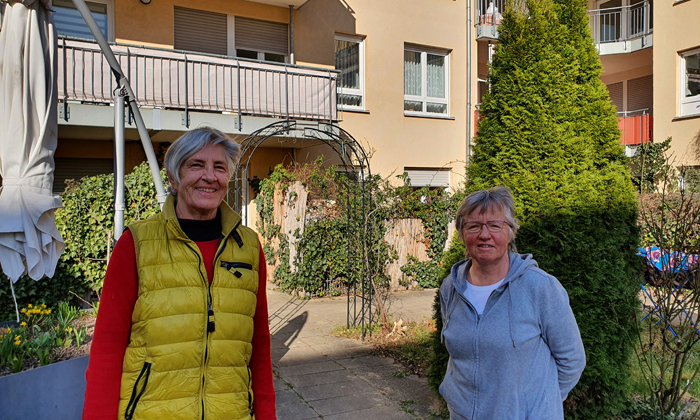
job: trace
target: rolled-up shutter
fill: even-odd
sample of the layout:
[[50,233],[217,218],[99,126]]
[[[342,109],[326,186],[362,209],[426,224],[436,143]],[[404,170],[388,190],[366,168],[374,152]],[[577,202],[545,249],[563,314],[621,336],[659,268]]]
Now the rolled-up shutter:
[[628,80],[627,93],[627,105],[628,111],[634,111],[646,109],[648,114],[652,114],[653,106],[653,76],[650,75],[639,78]]
[[79,180],[84,177],[89,176],[94,176],[102,174],[108,174],[113,173],[113,159],[107,158],[62,158],[56,157],[55,164],[53,190],[53,194],[61,194],[66,188],[65,180],[70,179]]
[[227,15],[225,14],[178,7],[174,7],[174,49],[198,52],[222,55],[227,55]]
[[288,55],[288,25],[283,23],[273,22],[239,17],[235,17],[235,43],[237,49],[242,49]]
[[610,97],[612,104],[616,106],[618,112],[624,112],[623,101],[624,97],[623,96],[623,82],[617,82],[619,83],[614,83],[606,86],[609,92]]
[[433,169],[427,168],[423,169],[415,168],[405,168],[404,170],[407,174],[410,181],[410,185],[413,187],[422,187],[426,186],[431,187],[450,187],[450,171],[442,169]]

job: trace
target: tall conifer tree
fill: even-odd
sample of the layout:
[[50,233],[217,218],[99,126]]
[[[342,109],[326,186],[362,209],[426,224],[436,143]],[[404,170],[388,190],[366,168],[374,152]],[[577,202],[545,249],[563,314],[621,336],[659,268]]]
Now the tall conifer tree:
[[473,191],[499,185],[510,186],[516,199],[517,215],[522,225],[516,242],[520,253],[532,253],[542,268],[559,279],[567,291],[582,334],[587,356],[587,366],[579,384],[570,395],[566,405],[568,419],[600,419],[609,417],[624,405],[629,375],[628,358],[631,350],[636,292],[634,277],[635,251],[639,239],[636,224],[636,197],[622,150],[615,112],[605,87],[600,80],[602,69],[588,26],[585,0],[527,0],[508,9],[499,28],[500,37],[490,72],[491,91],[483,100],[472,164],[468,169],[468,190]]

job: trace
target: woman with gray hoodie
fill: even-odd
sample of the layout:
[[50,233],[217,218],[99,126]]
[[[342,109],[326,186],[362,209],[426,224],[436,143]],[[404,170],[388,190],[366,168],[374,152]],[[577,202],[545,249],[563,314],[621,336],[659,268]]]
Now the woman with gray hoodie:
[[500,186],[470,194],[461,205],[457,213],[457,231],[467,248],[467,259],[456,263],[440,288],[441,312],[443,322],[442,337],[450,356],[446,375],[439,390],[447,402],[452,420],[563,420],[562,403],[578,381],[585,366],[585,354],[578,327],[570,306],[567,293],[557,279],[540,269],[531,254],[517,254],[515,246],[515,235],[519,226],[514,211],[514,201],[509,188]]

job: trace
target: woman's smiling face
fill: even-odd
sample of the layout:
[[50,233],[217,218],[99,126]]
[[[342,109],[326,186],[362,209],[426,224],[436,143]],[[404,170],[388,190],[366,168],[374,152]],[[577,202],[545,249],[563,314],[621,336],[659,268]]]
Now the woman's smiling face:
[[[500,232],[492,232],[484,225],[482,225],[480,231],[476,233],[469,233],[465,231],[463,235],[470,256],[475,264],[485,266],[498,263],[509,258],[508,253],[508,246],[512,238],[511,230],[507,224]],[[463,229],[468,223],[475,222],[485,223],[492,221],[507,221],[504,209],[496,207],[489,209],[482,214],[479,208],[466,216],[463,225]]]
[[201,220],[210,220],[216,216],[217,209],[223,200],[227,191],[230,178],[226,156],[223,146],[209,144],[184,161],[179,170],[180,182],[176,182],[174,177],[168,172],[168,177],[173,189],[177,194],[177,201],[176,210],[178,218]]

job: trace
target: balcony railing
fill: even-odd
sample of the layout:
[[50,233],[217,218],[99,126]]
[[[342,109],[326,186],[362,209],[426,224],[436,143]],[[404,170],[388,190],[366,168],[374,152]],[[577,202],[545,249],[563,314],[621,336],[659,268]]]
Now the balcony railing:
[[617,112],[618,122],[618,126],[622,132],[621,140],[621,144],[625,146],[636,146],[651,141],[653,137],[653,117],[648,113],[648,109],[641,110]]
[[652,32],[653,24],[652,15],[651,2],[648,0],[633,5],[611,8],[592,10],[587,11],[595,44],[615,42],[622,42],[648,35]]
[[483,25],[498,26],[502,19],[502,13],[504,12],[506,4],[506,0],[476,0],[476,25]]
[[[111,44],[112,49],[131,85],[139,105],[190,111],[203,111],[226,112],[244,115],[312,120],[337,121],[336,92],[338,75],[337,71],[288,65],[267,63],[199,53],[117,44]],[[59,42],[58,59],[58,87],[60,99],[102,104],[113,103],[113,92],[117,86],[113,75],[97,44],[89,41],[61,38]]]
[[[641,109],[641,110],[617,112],[618,126],[622,133],[620,140],[621,144],[625,146],[636,146],[651,141],[653,137],[653,131],[652,116],[648,113],[649,109]],[[482,116],[479,111],[479,104],[474,111],[474,131],[473,137],[475,137],[478,130],[478,123]]]

